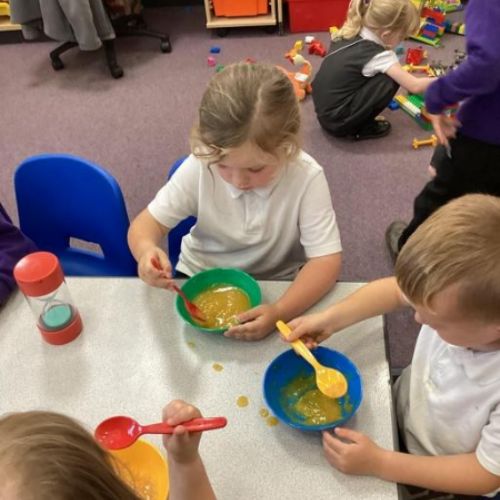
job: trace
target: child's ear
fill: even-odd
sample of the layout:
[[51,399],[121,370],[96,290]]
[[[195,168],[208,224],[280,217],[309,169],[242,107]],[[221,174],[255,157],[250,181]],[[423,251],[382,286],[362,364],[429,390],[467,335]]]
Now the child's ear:
[[385,31],[380,32],[380,39],[385,43],[387,43],[391,35],[391,31],[387,30],[383,30]]

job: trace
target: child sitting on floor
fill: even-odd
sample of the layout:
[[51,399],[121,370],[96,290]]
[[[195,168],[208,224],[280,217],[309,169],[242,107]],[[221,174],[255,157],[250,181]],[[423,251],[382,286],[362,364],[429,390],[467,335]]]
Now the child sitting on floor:
[[415,310],[415,320],[423,325],[417,341],[411,365],[404,370],[395,387],[399,429],[409,454],[382,449],[364,434],[345,428],[337,428],[333,434],[324,433],[323,440],[327,460],[344,473],[376,476],[386,480],[450,493],[493,496],[500,486],[500,198],[476,194],[459,198],[440,208],[415,231],[403,248],[396,263],[395,278],[386,278],[370,283],[349,297],[321,313],[296,319],[290,323],[293,333],[288,340],[303,338],[311,346],[353,323],[409,305]]
[[[197,217],[197,223],[183,239],[177,271],[189,276],[208,268],[229,267],[242,269],[258,279],[294,281],[276,303],[262,305],[239,315],[239,325],[233,326],[226,332],[226,336],[250,340],[262,338],[272,332],[278,319],[286,320],[300,314],[319,300],[336,282],[341,266],[341,245],[330,193],[322,167],[299,147],[300,111],[290,80],[279,69],[271,65],[239,63],[228,66],[212,78],[204,94],[199,111],[199,121],[194,128],[191,139],[193,152],[141,214],[132,222],[129,232],[129,246],[138,263],[139,276],[150,285],[168,288],[172,286],[172,271],[168,256],[160,247],[169,230],[191,214]],[[160,271],[152,265],[152,259],[159,260],[164,271]]]
[[419,23],[419,16],[417,10],[410,0],[351,0],[346,21],[332,42],[329,52],[325,58],[312,84],[312,94],[317,117],[322,127],[330,133],[339,137],[347,137],[358,140],[382,137],[389,133],[391,124],[377,115],[386,108],[400,86],[413,93],[422,93],[433,80],[429,78],[417,78],[403,69],[393,49],[405,38],[417,30]]
[[[142,500],[139,496],[116,475],[113,457],[100,447],[94,439],[82,426],[72,419],[63,415],[50,412],[33,411],[11,414],[0,418],[0,499],[8,500]],[[189,433],[181,426],[177,426],[173,435],[164,437],[164,444],[168,454],[170,492],[169,500],[215,500],[214,494],[198,451],[201,433]],[[182,401],[171,401],[163,411],[163,420],[173,426],[201,416],[198,409]]]

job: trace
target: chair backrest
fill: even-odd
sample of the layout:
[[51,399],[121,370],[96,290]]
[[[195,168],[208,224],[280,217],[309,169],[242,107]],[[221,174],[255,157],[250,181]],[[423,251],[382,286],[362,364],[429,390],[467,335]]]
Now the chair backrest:
[[[196,223],[196,217],[190,216],[180,222],[168,232],[168,240],[169,258],[173,269],[175,270],[179,258],[182,240],[183,237],[190,232],[191,227]],[[175,172],[182,164],[187,157],[188,156],[183,156],[173,163],[169,170],[167,181],[170,179]]]
[[[127,238],[129,220],[121,189],[114,177],[100,167],[78,157],[64,154],[44,154],[31,157],[22,162],[15,171],[14,180],[20,226],[23,232],[35,242],[39,249],[50,251],[59,257],[65,274],[80,276],[130,276],[137,275],[137,265],[128,247]],[[76,247],[70,245],[70,237],[99,245],[103,253]]]

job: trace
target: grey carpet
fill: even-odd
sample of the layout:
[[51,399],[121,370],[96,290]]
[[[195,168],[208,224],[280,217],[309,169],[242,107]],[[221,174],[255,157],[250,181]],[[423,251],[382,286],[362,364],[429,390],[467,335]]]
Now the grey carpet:
[[[170,33],[173,46],[172,54],[161,54],[156,40],[135,38],[119,39],[117,43],[118,58],[125,71],[125,77],[117,81],[110,77],[102,53],[83,53],[75,49],[63,55],[67,68],[54,73],[47,54],[56,46],[55,42],[29,43],[1,45],[0,87],[2,91],[0,146],[0,198],[13,217],[17,217],[11,177],[17,165],[27,156],[44,152],[66,152],[83,156],[105,167],[116,177],[122,187],[131,219],[144,207],[160,187],[173,160],[188,151],[188,136],[205,84],[215,71],[206,64],[210,47],[217,44],[223,49],[216,61],[226,64],[250,57],[294,68],[282,57],[303,34],[270,35],[260,28],[232,30],[226,38],[219,38],[204,28],[204,10],[199,6],[150,9],[145,13],[150,26]],[[413,199],[426,181],[431,150],[427,147],[415,152],[411,146],[412,138],[428,136],[403,111],[388,111],[384,114],[392,121],[393,131],[386,139],[356,143],[331,138],[321,130],[315,119],[312,103],[309,97],[302,105],[304,148],[324,166],[331,188],[344,248],[343,281],[369,281],[392,273],[392,266],[383,239],[386,226],[395,218],[408,219],[412,212]],[[409,363],[418,328],[409,311],[390,315],[387,321],[390,354],[393,366],[402,367]],[[430,58],[451,62],[454,48],[463,48],[464,38],[448,34],[444,39],[444,48],[428,49]],[[317,37],[328,47],[328,34],[318,32]],[[309,59],[317,69],[322,59],[312,54]]]

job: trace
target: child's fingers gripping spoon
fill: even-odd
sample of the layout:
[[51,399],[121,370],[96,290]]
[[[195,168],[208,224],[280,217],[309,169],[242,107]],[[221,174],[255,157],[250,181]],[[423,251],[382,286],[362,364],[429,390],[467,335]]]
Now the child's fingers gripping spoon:
[[[331,398],[339,398],[343,396],[347,393],[348,386],[346,378],[342,373],[335,369],[326,367],[320,364],[302,341],[296,340],[291,343],[292,348],[309,363],[312,365],[316,373],[316,381],[318,389],[324,394]],[[291,330],[287,324],[282,321],[278,321],[276,325],[279,331],[287,338],[291,334]]]
[[[206,320],[205,316],[201,310],[194,303],[190,301],[184,293],[178,286],[174,284],[172,288],[181,296],[184,302],[186,308],[191,316],[200,321],[203,322]],[[164,271],[158,259],[154,257],[151,259],[151,263],[158,271]]]
[[[95,430],[95,436],[98,442],[107,449],[113,450],[125,448],[131,445],[143,434],[173,434],[174,430],[177,426],[164,423],[153,424],[142,426],[132,418],[124,416],[115,416],[101,422]],[[197,418],[178,424],[183,426],[188,432],[198,432],[226,427],[227,419],[224,417],[212,417],[210,418]]]

